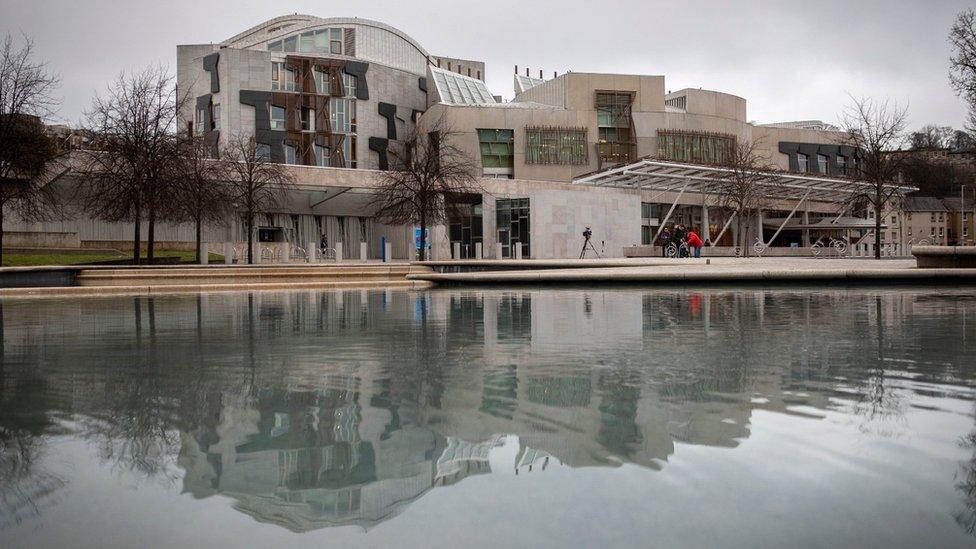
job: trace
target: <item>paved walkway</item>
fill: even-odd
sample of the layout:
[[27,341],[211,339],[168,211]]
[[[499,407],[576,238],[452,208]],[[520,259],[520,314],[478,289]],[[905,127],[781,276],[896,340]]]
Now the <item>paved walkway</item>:
[[915,259],[874,260],[870,259],[744,258],[712,258],[707,261],[682,259],[656,260],[654,265],[625,265],[609,267],[594,263],[594,267],[552,268],[536,270],[523,270],[450,273],[425,273],[408,275],[408,279],[450,284],[509,283],[513,284],[566,282],[645,282],[650,283],[796,281],[800,282],[833,281],[916,282],[976,283],[976,269],[917,269]]

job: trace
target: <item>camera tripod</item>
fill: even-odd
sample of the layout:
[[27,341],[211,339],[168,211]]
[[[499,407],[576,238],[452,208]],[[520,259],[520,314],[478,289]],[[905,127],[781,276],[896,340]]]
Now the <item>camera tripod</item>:
[[601,257],[599,253],[595,248],[589,236],[585,236],[585,240],[581,252],[579,259],[584,259],[587,249],[591,250],[595,254],[597,258]]

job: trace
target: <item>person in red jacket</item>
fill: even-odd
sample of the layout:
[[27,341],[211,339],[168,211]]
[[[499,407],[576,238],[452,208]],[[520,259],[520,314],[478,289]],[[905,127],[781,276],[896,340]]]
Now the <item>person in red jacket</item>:
[[687,237],[687,242],[688,246],[694,249],[694,258],[701,258],[701,250],[703,246],[703,242],[694,230],[689,230]]

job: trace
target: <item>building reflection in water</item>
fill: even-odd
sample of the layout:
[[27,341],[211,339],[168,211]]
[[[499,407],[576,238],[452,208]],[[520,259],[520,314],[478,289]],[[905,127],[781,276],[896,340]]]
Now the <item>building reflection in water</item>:
[[[915,329],[913,319],[957,312],[920,294],[823,293],[755,290],[646,292],[632,290],[486,291],[387,292],[383,291],[265,293],[6,303],[3,337],[5,362],[0,377],[5,464],[17,448],[38,447],[70,417],[77,435],[95,444],[103,461],[150,476],[167,472],[166,459],[176,458],[184,491],[200,499],[219,494],[233,499],[238,511],[297,532],[350,523],[367,528],[394,516],[431,489],[492,472],[490,464],[506,445],[518,446],[507,466],[517,475],[543,473],[553,467],[618,466],[624,462],[655,469],[663,468],[680,443],[732,448],[749,436],[752,412],[762,410],[816,420],[829,410],[843,408],[860,415],[865,426],[883,433],[897,423],[906,390],[888,376],[887,355],[945,344],[934,332]],[[935,379],[957,374],[950,365],[917,363],[913,375]],[[972,351],[972,341],[953,342],[960,356]],[[5,493],[9,494],[13,475],[4,472]],[[58,488],[37,482],[40,492]]]

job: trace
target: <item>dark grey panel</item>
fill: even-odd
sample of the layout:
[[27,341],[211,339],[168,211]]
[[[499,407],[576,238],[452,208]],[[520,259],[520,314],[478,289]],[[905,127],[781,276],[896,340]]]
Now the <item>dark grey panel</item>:
[[413,109],[411,115],[411,121],[415,123],[416,123],[419,116],[423,114],[425,112],[424,111]]
[[255,110],[255,141],[260,144],[268,145],[271,153],[271,161],[280,163],[284,161],[284,152],[282,147],[286,133],[282,130],[271,130],[270,125],[270,106],[272,94],[268,91],[240,90],[240,100],[241,104],[253,106]]
[[842,176],[837,164],[837,156],[843,156],[848,159],[848,163],[850,167],[850,160],[861,156],[854,147],[844,145],[786,142],[779,142],[778,147],[780,153],[788,155],[789,161],[789,171],[798,173],[799,169],[797,154],[802,153],[808,157],[808,167],[814,166],[818,155],[828,156],[828,171],[827,175]]
[[378,113],[387,120],[387,139],[393,140],[397,139],[396,122],[396,105],[380,102],[378,105]]
[[213,125],[211,108],[212,98],[212,94],[206,94],[196,98],[194,116],[194,122],[196,119],[196,114],[203,109],[204,113],[204,118],[203,122],[204,126],[204,131],[210,131]]
[[379,157],[379,170],[389,170],[388,151],[389,140],[378,137],[369,137],[369,149],[378,153]]
[[203,69],[209,73],[211,82],[210,90],[211,94],[219,93],[220,89],[219,84],[219,76],[218,69],[219,53],[214,53],[204,57],[202,61],[203,63]]
[[419,89],[426,93],[428,92],[428,86],[426,77],[419,77],[418,81],[418,85]]
[[369,63],[358,61],[347,61],[343,70],[348,74],[357,77],[357,83],[356,98],[360,100],[369,100],[369,95],[368,82],[366,76],[369,67]]

